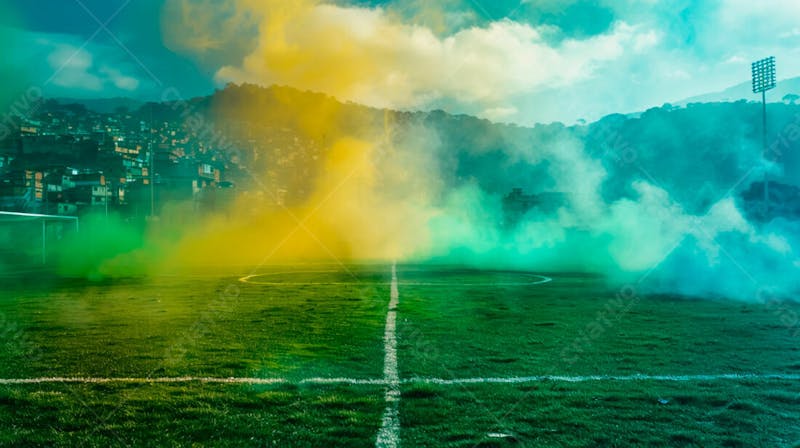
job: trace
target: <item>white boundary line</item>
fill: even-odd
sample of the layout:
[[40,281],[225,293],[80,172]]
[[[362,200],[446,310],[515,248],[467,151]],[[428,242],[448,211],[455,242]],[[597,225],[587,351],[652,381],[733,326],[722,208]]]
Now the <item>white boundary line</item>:
[[545,382],[563,382],[572,383],[595,382],[628,382],[645,381],[668,382],[714,381],[725,380],[777,380],[800,381],[800,374],[763,374],[741,373],[724,374],[676,375],[647,375],[643,374],[625,375],[598,375],[576,376],[535,376],[513,377],[460,378],[452,379],[416,377],[402,380],[403,384],[424,384],[447,385],[474,384],[511,384]]
[[388,307],[384,338],[385,359],[384,364],[385,399],[386,405],[382,419],[381,427],[376,438],[376,448],[395,448],[399,446],[400,423],[399,418],[400,382],[398,368],[397,349],[396,326],[397,308],[399,301],[399,292],[396,268],[396,262],[392,266],[392,276],[390,292],[390,301]]
[[474,384],[513,384],[543,382],[563,382],[572,383],[595,382],[628,382],[645,381],[668,382],[719,381],[773,380],[792,381],[800,381],[800,374],[786,374],[780,373],[766,374],[744,373],[673,375],[647,375],[643,374],[627,375],[548,376],[492,377],[458,378],[451,379],[427,377],[417,377],[398,380],[387,379],[333,378],[325,378],[319,377],[294,380],[283,378],[232,377],[228,378],[206,377],[156,377],[152,378],[120,377],[116,378],[106,377],[64,377],[12,378],[0,379],[0,385],[53,384],[153,384],[190,383],[271,385],[275,384],[364,385],[391,386],[399,388],[399,384],[420,384],[447,385]]
[[143,377],[139,378],[131,377],[110,378],[104,377],[51,377],[8,379],[0,379],[0,385],[49,384],[106,384],[110,383],[131,384],[187,383],[232,384],[266,385],[279,384],[336,384],[359,385],[384,385],[385,381],[381,379],[335,378],[308,378],[295,381],[284,378],[267,378],[233,377],[226,378],[210,377],[196,377],[187,376],[183,377],[159,377],[149,378]]

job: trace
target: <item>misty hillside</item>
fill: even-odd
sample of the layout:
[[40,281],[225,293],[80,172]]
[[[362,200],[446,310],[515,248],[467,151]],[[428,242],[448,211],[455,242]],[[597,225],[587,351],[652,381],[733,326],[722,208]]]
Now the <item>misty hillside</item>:
[[[752,84],[749,82],[745,82],[720,91],[695,96],[675,103],[682,106],[692,103],[733,102],[743,100],[761,102],[761,95],[752,93]],[[794,77],[778,81],[775,89],[767,92],[767,102],[782,102],[787,95],[800,95],[800,77]],[[789,103],[798,101],[788,97]]]
[[[263,88],[247,85],[231,86],[208,97],[196,98],[184,104],[147,104],[139,111],[142,118],[155,120],[179,117],[187,111],[200,114],[229,140],[230,146],[250,168],[292,172],[296,192],[311,191],[314,174],[319,172],[315,157],[338,136],[349,135],[379,141],[388,134],[399,149],[425,146],[425,153],[435,157],[437,176],[449,187],[474,183],[490,195],[504,195],[516,186],[528,191],[560,191],[580,195],[594,194],[583,185],[589,180],[576,171],[574,179],[561,173],[583,166],[585,176],[603,176],[599,183],[602,199],[608,202],[635,195],[633,183],[640,179],[665,190],[688,212],[701,213],[731,191],[740,194],[762,179],[768,166],[771,179],[789,185],[800,185],[800,140],[796,125],[800,105],[769,104],[768,136],[774,165],[765,165],[761,156],[760,105],[748,102],[696,104],[683,108],[653,108],[634,118],[613,114],[587,126],[539,125],[530,128],[498,124],[470,116],[452,115],[441,111],[423,112],[386,111],[338,101],[328,96],[282,87]],[[276,169],[275,160],[288,158],[303,168],[299,171]],[[308,151],[299,157],[291,152]]]
[[[239,259],[258,240],[262,246],[274,244],[275,228],[292,227],[284,211],[287,207],[296,216],[314,214],[314,227],[332,236],[349,256],[369,256],[373,253],[403,253],[411,259],[510,266],[540,269],[620,273],[643,272],[662,265],[650,279],[668,291],[739,296],[751,293],[752,285],[714,279],[741,278],[741,259],[748,259],[748,270],[786,290],[800,290],[794,282],[800,231],[800,106],[778,103],[768,105],[768,158],[762,157],[761,104],[747,102],[692,104],[682,109],[669,106],[651,109],[635,116],[611,115],[589,125],[567,126],[558,123],[528,127],[498,124],[478,118],[439,111],[409,112],[376,109],[290,88],[231,85],[209,96],[166,103],[148,103],[133,112],[98,117],[129,129],[161,129],[152,145],[167,171],[186,153],[218,167],[230,193],[224,214],[217,216],[211,206],[196,217],[180,211],[185,204],[171,203],[161,225],[183,225],[188,220],[221,225],[236,245],[201,226],[200,233],[187,240]],[[74,116],[84,116],[85,110],[76,105],[65,107]],[[366,222],[375,223],[371,232],[351,232]],[[769,203],[764,204],[764,176],[770,180]],[[49,163],[39,152],[31,153],[43,163]]]
[[99,113],[114,113],[121,110],[128,110],[132,111],[140,108],[143,104],[143,102],[135,99],[123,97],[116,98],[54,98],[58,104],[65,105],[77,104],[83,106],[87,109]]

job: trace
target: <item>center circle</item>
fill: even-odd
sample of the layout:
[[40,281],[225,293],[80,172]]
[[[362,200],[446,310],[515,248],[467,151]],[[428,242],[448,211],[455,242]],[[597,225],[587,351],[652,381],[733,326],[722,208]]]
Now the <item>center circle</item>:
[[[551,282],[552,278],[542,275],[520,271],[482,270],[470,269],[415,268],[398,271],[398,286],[405,287],[421,286],[466,287],[494,287],[538,285]],[[286,271],[251,274],[240,278],[240,282],[253,285],[282,286],[345,285],[387,285],[391,283],[391,278],[388,274],[388,270],[359,270],[353,271],[332,269],[328,270]]]

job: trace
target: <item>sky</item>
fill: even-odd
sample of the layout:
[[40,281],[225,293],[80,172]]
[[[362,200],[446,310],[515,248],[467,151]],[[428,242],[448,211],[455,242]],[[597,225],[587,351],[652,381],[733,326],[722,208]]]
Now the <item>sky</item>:
[[593,121],[607,114],[634,112],[749,81],[750,62],[772,54],[778,58],[779,79],[800,76],[800,2],[793,0],[744,1],[740,0],[405,0],[276,1],[272,0],[10,0],[0,15],[0,34],[7,50],[0,67],[24,80],[17,88],[38,87],[46,96],[90,98],[123,96],[157,101],[171,87],[186,97],[206,95],[229,82],[288,85],[374,106],[416,110],[442,109],[512,123]]

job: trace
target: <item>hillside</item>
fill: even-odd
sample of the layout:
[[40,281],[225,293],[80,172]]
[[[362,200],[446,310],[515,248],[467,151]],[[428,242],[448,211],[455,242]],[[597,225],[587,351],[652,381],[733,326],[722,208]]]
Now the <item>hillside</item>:
[[[370,140],[383,139],[385,132],[399,148],[425,146],[425,154],[434,158],[437,178],[450,189],[473,182],[489,195],[503,195],[516,186],[528,191],[561,191],[578,194],[590,194],[587,178],[569,178],[562,175],[579,166],[602,178],[599,183],[601,200],[610,202],[636,194],[632,187],[635,181],[642,180],[663,188],[688,211],[699,214],[734,188],[737,193],[746,190],[752,182],[763,179],[764,164],[761,155],[760,105],[745,102],[693,104],[685,108],[662,107],[649,110],[636,117],[612,115],[586,126],[538,125],[530,128],[492,123],[486,120],[443,112],[401,112],[376,109],[338,101],[328,96],[282,87],[263,88],[245,85],[231,86],[208,97],[196,98],[184,104],[148,104],[140,110],[141,117],[176,118],[187,110],[200,114],[230,141],[234,151],[259,170],[267,167],[298,140],[305,142],[297,146],[310,151],[300,163],[304,168],[301,182],[311,182],[320,168],[311,159],[338,137],[351,136]],[[770,168],[773,180],[792,185],[800,185],[800,145],[792,126],[800,112],[800,105],[769,104],[768,140],[775,144],[774,165]]]
[[121,109],[128,110],[136,110],[142,106],[144,102],[131,98],[120,97],[116,98],[101,98],[97,99],[93,98],[84,99],[80,98],[56,98],[55,101],[59,104],[63,105],[76,104],[82,105],[87,109],[94,112],[107,114],[116,112]]

